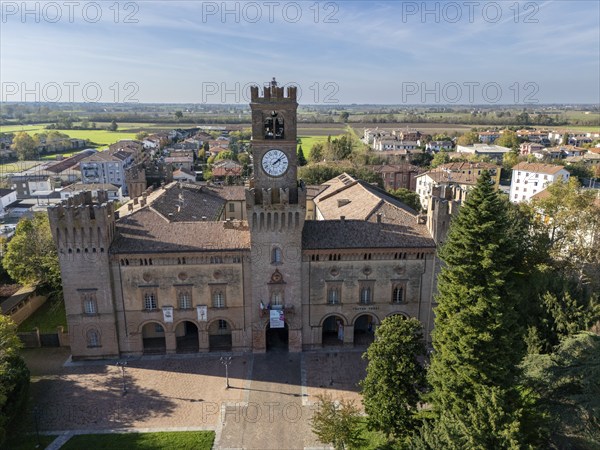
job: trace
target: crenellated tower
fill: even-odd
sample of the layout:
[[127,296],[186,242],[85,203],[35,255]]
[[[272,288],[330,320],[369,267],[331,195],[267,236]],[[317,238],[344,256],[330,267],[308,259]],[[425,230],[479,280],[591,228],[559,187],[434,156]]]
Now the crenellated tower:
[[[284,345],[291,351],[302,351],[302,319],[301,246],[302,232],[306,211],[306,191],[304,185],[297,181],[297,103],[295,87],[282,88],[274,79],[262,89],[262,97],[257,86],[251,88],[252,134],[252,145],[254,176],[246,193],[246,204],[251,233],[252,301],[251,314],[253,347],[254,351],[264,351],[271,341]],[[285,318],[285,328],[272,330],[269,317],[271,310],[282,311]]]
[[114,298],[110,271],[109,248],[115,236],[115,221],[117,217],[113,202],[109,202],[107,192],[99,190],[97,202],[93,202],[91,192],[84,191],[48,209],[51,230],[58,252],[70,339],[73,358],[103,358],[119,356],[119,351],[115,320]]

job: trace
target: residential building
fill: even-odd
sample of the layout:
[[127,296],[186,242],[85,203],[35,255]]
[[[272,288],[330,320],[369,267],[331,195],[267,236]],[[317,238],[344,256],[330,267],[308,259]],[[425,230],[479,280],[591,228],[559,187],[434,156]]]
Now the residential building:
[[403,188],[415,191],[416,187],[416,176],[423,171],[419,167],[406,163],[402,164],[390,164],[370,166],[372,170],[380,175],[383,181],[385,189],[387,190]]
[[142,163],[147,156],[144,152],[142,143],[137,141],[121,141],[110,146],[109,150],[98,152],[84,159],[80,163],[81,177],[83,183],[90,184],[112,184],[121,187],[123,195],[128,195],[125,173],[128,168],[136,164]]
[[86,183],[86,184],[79,182],[80,183],[75,183],[64,188],[60,192],[60,196],[63,201],[85,191],[91,191],[93,199],[97,199],[99,190],[107,193],[107,199],[110,201],[115,200],[119,201],[122,199],[120,187],[110,184],[100,184]]
[[181,156],[177,153],[173,153],[173,156],[169,156],[164,158],[165,164],[170,165],[174,170],[179,169],[185,169],[189,171],[193,171],[193,156],[189,155],[185,155]]
[[179,169],[177,169],[173,171],[173,180],[176,181],[181,181],[192,182],[192,183],[196,181],[196,173],[187,169],[183,168]]
[[446,151],[450,151],[454,148],[454,143],[451,141],[431,141],[425,145],[425,149],[428,151],[433,152]]
[[517,203],[523,201],[527,201],[533,196],[546,188],[549,184],[561,180],[567,182],[570,176],[569,172],[561,165],[521,162],[512,168],[512,176],[509,194],[510,202]]
[[434,188],[440,187],[457,186],[453,192],[456,196],[452,199],[459,202],[466,198],[466,193],[476,185],[478,176],[475,172],[470,174],[459,172],[455,173],[444,169],[437,168],[421,174],[416,177],[416,191],[420,198],[422,208],[427,211],[430,206],[430,200],[434,194]]

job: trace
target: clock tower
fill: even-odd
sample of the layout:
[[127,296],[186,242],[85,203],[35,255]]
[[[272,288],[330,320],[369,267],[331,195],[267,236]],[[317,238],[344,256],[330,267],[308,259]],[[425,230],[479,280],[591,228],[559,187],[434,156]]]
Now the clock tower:
[[253,350],[259,352],[274,348],[302,351],[302,317],[301,248],[302,232],[306,211],[306,189],[297,180],[297,104],[295,87],[288,87],[287,92],[273,79],[263,90],[261,97],[257,86],[251,87],[253,177],[246,192],[246,204],[251,235],[251,265],[252,303],[251,307],[252,339]]

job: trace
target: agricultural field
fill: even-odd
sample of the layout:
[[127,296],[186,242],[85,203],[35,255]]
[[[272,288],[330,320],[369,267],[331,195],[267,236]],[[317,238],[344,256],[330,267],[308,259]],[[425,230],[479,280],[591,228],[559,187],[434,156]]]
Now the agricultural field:
[[45,131],[46,123],[41,124],[29,125],[0,125],[0,133],[11,133],[15,132],[24,131],[31,133],[39,133]]
[[86,139],[90,141],[90,146],[106,146],[114,143],[120,140],[129,139],[134,139],[137,132],[127,131],[110,131],[101,129],[95,130],[70,130],[66,129],[46,130],[43,125],[29,125],[25,126],[20,126],[0,127],[0,132],[10,132],[25,131],[32,135],[38,133],[50,131],[57,131],[65,134],[72,138],[79,139]]

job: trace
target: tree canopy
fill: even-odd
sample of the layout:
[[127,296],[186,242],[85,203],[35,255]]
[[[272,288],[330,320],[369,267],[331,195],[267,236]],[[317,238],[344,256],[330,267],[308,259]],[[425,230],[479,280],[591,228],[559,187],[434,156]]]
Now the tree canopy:
[[425,386],[425,370],[417,359],[425,353],[421,323],[416,319],[406,319],[400,315],[394,315],[384,319],[376,330],[376,337],[363,356],[368,362],[366,378],[360,382],[365,410],[368,415],[367,422],[369,427],[397,437],[406,437],[418,423],[415,417],[421,389]]
[[518,243],[513,237],[510,220],[505,203],[493,187],[489,173],[485,171],[453,220],[445,243],[440,250],[440,257],[444,263],[439,277],[435,326],[432,336],[434,351],[428,375],[432,390],[428,397],[433,407],[436,428],[452,424],[452,437],[470,448],[511,448],[521,427],[520,423],[522,407],[516,385],[517,367],[524,353],[522,340],[523,325],[520,319],[520,298],[514,290],[515,279],[514,268],[520,266],[517,249]]
[[11,428],[11,424],[19,415],[23,410],[26,404],[30,373],[22,358],[18,355],[17,350],[21,347],[21,343],[16,334],[16,324],[8,317],[0,313],[0,445],[1,447],[6,438],[8,428]]
[[44,284],[56,290],[60,289],[61,283],[60,270],[57,251],[51,233],[47,215],[38,212],[32,219],[23,218],[18,224],[13,237],[8,244],[2,263],[8,273],[13,279],[21,284]]
[[26,160],[35,159],[37,156],[37,144],[35,140],[28,133],[24,132],[19,132],[15,134],[13,141],[13,147],[16,153],[19,160]]

